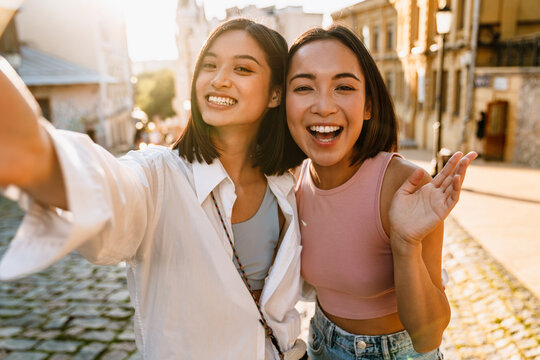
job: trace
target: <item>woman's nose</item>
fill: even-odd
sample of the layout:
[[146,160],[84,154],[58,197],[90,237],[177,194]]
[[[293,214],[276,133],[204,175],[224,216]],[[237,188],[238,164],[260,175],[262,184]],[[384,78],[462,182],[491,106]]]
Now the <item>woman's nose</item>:
[[225,69],[222,69],[217,71],[214,77],[211,81],[212,88],[213,87],[217,89],[218,88],[229,87],[231,86],[231,82],[227,73]]
[[334,100],[330,94],[326,93],[319,93],[314,99],[313,106],[312,104],[311,111],[314,113],[324,117],[328,116],[337,112],[337,106]]

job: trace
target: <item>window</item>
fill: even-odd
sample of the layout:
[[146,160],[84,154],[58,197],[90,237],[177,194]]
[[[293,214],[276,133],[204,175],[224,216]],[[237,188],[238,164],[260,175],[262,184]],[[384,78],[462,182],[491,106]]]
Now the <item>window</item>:
[[42,114],[44,118],[50,122],[52,122],[51,114],[50,101],[48,98],[43,98],[41,99],[37,99],[37,101],[41,109]]
[[373,50],[374,52],[379,50],[380,32],[379,28],[378,26],[374,26],[373,31]]
[[404,97],[404,72],[399,70],[396,74],[395,85],[395,100],[403,101]]
[[464,28],[465,20],[465,15],[466,13],[465,8],[466,4],[466,0],[458,0],[457,19],[457,26],[458,30],[460,30]]
[[362,38],[363,42],[367,49],[370,49],[370,32],[369,27],[365,25],[362,29]]
[[413,6],[411,13],[412,16],[411,21],[411,33],[412,39],[411,39],[413,44],[418,41],[419,37],[420,19],[420,9],[416,1],[417,0],[413,0],[412,3],[412,8]]
[[425,102],[425,89],[426,85],[425,72],[425,68],[419,68],[416,74],[417,78],[417,101],[420,107],[421,108]]
[[392,98],[394,97],[394,90],[393,88],[394,84],[393,73],[389,72],[388,72],[386,73],[385,74],[385,80],[387,89]]
[[447,100],[448,94],[447,87],[448,71],[444,70],[442,76],[442,81],[441,100],[441,111],[446,113],[447,109]]
[[387,27],[387,38],[386,49],[388,50],[392,50],[394,49],[395,27],[394,23],[389,23]]
[[0,53],[7,54],[14,53],[18,53],[20,49],[19,48],[19,44],[17,32],[17,28],[15,22],[15,17],[13,17],[8,24],[5,29],[3,34],[0,33]]
[[457,70],[456,73],[455,77],[454,92],[454,115],[457,116],[460,114],[461,108],[461,80],[462,74],[461,70]]
[[434,70],[432,74],[431,89],[432,89],[431,104],[431,109],[434,110],[436,109],[436,105],[437,99],[436,101],[437,91],[437,70]]

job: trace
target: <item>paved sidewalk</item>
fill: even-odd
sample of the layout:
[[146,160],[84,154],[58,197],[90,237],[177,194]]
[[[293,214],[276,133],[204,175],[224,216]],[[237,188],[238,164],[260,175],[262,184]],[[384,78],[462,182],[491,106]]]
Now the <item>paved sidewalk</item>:
[[[476,159],[469,168],[463,186],[463,190],[458,204],[451,214],[464,228],[488,252],[508,270],[528,287],[538,298],[540,295],[540,169],[533,169],[518,165],[498,162],[488,162],[481,159]],[[430,152],[419,150],[403,150],[404,157],[429,170]]]
[[[39,273],[17,281],[0,283],[0,360],[58,360],[71,359],[132,360],[141,358],[135,348],[132,323],[133,310],[129,304],[123,266],[93,266],[76,254],[71,254],[55,265]],[[447,221],[444,253],[444,262],[451,278],[447,290],[452,308],[452,319],[441,346],[447,359],[540,359],[540,301],[491,256],[452,218]],[[0,257],[13,236],[22,214],[12,203],[0,197]],[[313,303],[302,303],[297,305],[302,315],[302,337],[307,338],[308,321],[313,311]]]

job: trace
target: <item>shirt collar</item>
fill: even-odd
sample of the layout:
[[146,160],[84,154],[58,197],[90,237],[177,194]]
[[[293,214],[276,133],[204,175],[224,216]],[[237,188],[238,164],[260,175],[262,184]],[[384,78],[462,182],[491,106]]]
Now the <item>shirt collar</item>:
[[287,197],[290,192],[294,190],[295,184],[295,178],[291,173],[287,171],[283,175],[279,176],[267,176],[267,180],[271,187],[273,186],[278,189],[282,196]]
[[[208,196],[223,180],[227,179],[232,182],[222,164],[217,157],[210,165],[205,162],[193,162],[192,165],[196,193],[200,204],[202,204]],[[285,174],[280,176],[266,176],[270,186],[278,190],[284,198],[294,189],[295,183],[294,175],[286,171]]]
[[208,196],[223,180],[228,179],[232,182],[229,177],[220,161],[216,157],[210,165],[205,162],[200,162],[194,161],[192,164],[194,183],[197,196],[201,205]]

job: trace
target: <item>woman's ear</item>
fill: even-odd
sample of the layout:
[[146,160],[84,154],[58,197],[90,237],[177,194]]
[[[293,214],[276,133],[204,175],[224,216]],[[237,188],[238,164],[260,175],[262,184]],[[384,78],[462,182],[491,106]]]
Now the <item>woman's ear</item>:
[[371,100],[367,100],[365,105],[364,114],[364,120],[371,120],[372,116],[372,104]]
[[271,96],[268,104],[268,108],[274,108],[280,105],[281,101],[282,92],[280,88],[279,87],[275,87],[271,94]]

